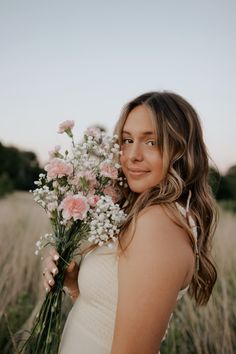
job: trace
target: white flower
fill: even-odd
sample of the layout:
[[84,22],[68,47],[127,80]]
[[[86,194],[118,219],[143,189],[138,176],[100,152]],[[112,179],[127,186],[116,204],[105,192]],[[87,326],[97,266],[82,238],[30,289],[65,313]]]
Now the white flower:
[[41,244],[41,242],[39,241],[36,242],[36,247],[40,248]]
[[113,203],[111,196],[102,196],[96,205],[95,210],[91,210],[91,218],[93,219],[90,224],[91,224],[89,241],[94,243],[100,245],[104,244],[104,240],[106,242],[110,239],[115,239],[118,235],[120,226],[125,219],[125,213],[120,209],[119,205]]

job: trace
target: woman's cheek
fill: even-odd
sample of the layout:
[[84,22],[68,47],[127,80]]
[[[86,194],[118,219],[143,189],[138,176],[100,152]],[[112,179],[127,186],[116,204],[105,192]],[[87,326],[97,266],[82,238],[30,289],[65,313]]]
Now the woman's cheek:
[[122,150],[122,153],[120,157],[120,163],[123,170],[125,159],[125,158]]

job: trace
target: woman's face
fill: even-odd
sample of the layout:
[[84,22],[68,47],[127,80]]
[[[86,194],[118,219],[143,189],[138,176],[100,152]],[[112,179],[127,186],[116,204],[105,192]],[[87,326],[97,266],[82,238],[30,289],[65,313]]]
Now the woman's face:
[[121,165],[129,186],[132,191],[137,193],[141,193],[150,188],[159,184],[163,177],[163,160],[158,145],[154,124],[151,117],[151,114],[145,106],[140,105],[133,109],[129,114],[123,127],[122,136],[122,143],[121,147],[122,153],[120,160]]

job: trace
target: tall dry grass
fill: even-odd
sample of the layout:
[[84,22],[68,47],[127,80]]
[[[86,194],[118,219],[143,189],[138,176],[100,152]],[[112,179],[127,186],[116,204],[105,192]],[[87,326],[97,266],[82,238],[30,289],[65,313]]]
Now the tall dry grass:
[[1,276],[0,281],[0,316],[10,304],[14,304],[21,293],[30,291],[32,296],[39,297],[42,293],[43,289],[40,277],[40,271],[41,263],[40,258],[35,256],[35,243],[40,236],[50,230],[48,219],[43,211],[34,201],[31,193],[17,192],[0,200],[0,271]]
[[[178,305],[173,317],[167,338],[161,349],[162,354],[192,354],[227,354],[236,353],[236,251],[236,217],[232,213],[220,211],[220,221],[215,239],[214,249],[218,273],[218,279],[211,299],[205,308],[196,308],[193,302],[186,296]],[[33,200],[31,194],[17,192],[0,201],[0,327],[3,320],[3,314],[8,313],[10,307],[14,307],[21,294],[29,294],[28,299],[33,299],[33,305],[37,305],[39,298],[41,301],[44,295],[42,283],[40,258],[34,255],[35,243],[41,235],[50,230],[49,222],[44,212]],[[13,316],[19,316],[24,309],[16,307]],[[13,329],[18,331],[23,323],[18,322],[19,327]],[[1,353],[9,352],[0,349]],[[2,334],[0,330],[0,344]],[[9,324],[11,326],[12,318]]]
[[206,307],[202,307],[196,308],[193,301],[186,297],[180,302],[175,311],[166,342],[162,347],[162,354],[172,353],[205,354],[231,354],[236,353],[236,251],[236,215],[220,210],[220,218],[219,223],[215,237],[214,248],[214,256],[218,273],[218,279],[211,298]]

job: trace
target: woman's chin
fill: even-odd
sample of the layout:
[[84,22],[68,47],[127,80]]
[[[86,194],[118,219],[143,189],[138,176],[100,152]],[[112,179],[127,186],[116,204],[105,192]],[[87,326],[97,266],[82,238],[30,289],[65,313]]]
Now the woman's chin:
[[133,183],[129,184],[129,187],[131,191],[135,193],[140,194],[144,192],[149,188],[141,185],[139,186],[140,185],[131,184]]

